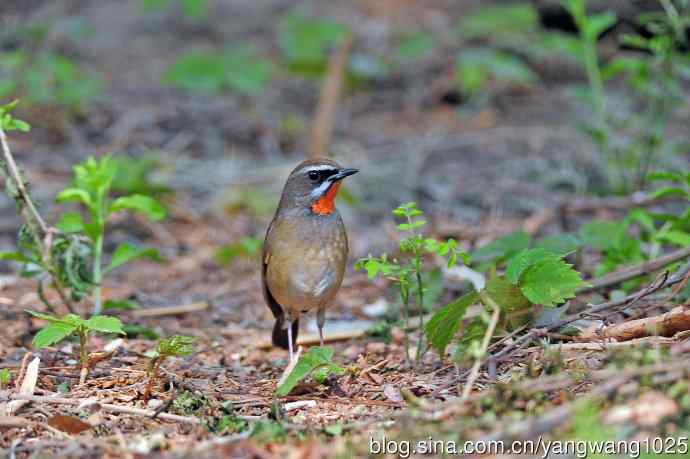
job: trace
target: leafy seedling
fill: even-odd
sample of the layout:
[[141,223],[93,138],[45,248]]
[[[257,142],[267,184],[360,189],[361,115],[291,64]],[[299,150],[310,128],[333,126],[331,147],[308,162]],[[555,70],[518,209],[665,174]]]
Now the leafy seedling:
[[94,332],[110,334],[116,334],[125,335],[121,321],[115,317],[99,315],[93,315],[89,319],[85,320],[74,314],[68,314],[62,317],[58,317],[29,310],[25,311],[37,318],[47,321],[49,324],[42,328],[35,336],[32,342],[33,346],[37,348],[41,348],[53,345],[60,342],[69,337],[75,335],[79,338],[80,344],[80,353],[79,358],[82,370],[82,372],[88,371],[89,363],[89,351],[87,346],[89,336]]
[[9,384],[11,380],[11,374],[9,369],[5,368],[4,368],[0,370],[0,390],[4,389],[9,386]]
[[57,226],[64,234],[83,233],[89,241],[93,261],[90,282],[93,286],[94,313],[99,314],[102,308],[101,284],[104,276],[120,266],[139,258],[146,257],[155,260],[161,260],[156,249],[137,247],[128,242],[119,245],[111,257],[110,264],[103,264],[103,248],[107,221],[113,214],[123,211],[139,212],[153,220],[160,220],[166,216],[166,209],[154,198],[141,194],[132,194],[111,199],[110,195],[114,178],[117,172],[117,165],[111,156],[105,156],[98,160],[89,157],[84,163],[74,166],[74,179],[71,185],[59,193],[56,198],[59,203],[72,201],[81,204],[86,211],[87,219],[77,212],[68,212],[62,215]]
[[[448,268],[455,266],[460,258],[465,264],[469,263],[469,258],[458,246],[457,242],[453,239],[442,241],[432,238],[425,238],[421,233],[421,229],[426,225],[426,221],[422,219],[423,213],[413,201],[401,205],[393,211],[393,216],[405,219],[396,228],[408,236],[400,240],[400,249],[402,253],[409,254],[409,259],[405,262],[384,254],[378,257],[369,256],[356,262],[355,269],[360,270],[365,270],[370,280],[379,275],[393,281],[397,284],[402,304],[402,309],[404,321],[406,358],[409,358],[409,338],[407,334],[410,327],[410,300],[415,299],[420,325],[420,329],[424,329],[425,294],[428,298],[432,292],[425,282],[435,277],[424,268],[424,256],[428,254],[442,257],[446,259]],[[420,337],[417,347],[415,360],[417,364],[421,359],[425,350],[424,340]]]
[[284,379],[276,390],[276,396],[281,397],[288,395],[299,382],[311,375],[317,383],[323,383],[329,374],[343,374],[345,370],[333,362],[333,348],[326,346],[322,347],[312,347],[304,354],[300,356],[298,361],[290,373]]
[[144,395],[144,400],[148,400],[153,386],[158,377],[160,367],[168,357],[182,357],[194,353],[195,349],[194,345],[195,337],[175,335],[173,336],[159,340],[155,349],[149,361],[147,369],[148,375],[148,380]]

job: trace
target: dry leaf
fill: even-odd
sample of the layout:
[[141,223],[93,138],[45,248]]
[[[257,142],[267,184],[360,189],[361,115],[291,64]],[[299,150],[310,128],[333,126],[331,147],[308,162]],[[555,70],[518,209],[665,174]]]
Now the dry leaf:
[[56,429],[71,434],[78,434],[93,427],[91,425],[73,416],[65,415],[57,415],[48,419],[47,423]]

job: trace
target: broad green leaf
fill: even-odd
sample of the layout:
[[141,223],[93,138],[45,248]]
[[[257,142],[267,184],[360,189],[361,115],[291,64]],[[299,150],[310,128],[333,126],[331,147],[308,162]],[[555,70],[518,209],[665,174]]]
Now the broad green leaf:
[[325,54],[327,47],[335,45],[345,38],[348,32],[345,26],[332,20],[320,18],[308,18],[298,14],[288,14],[282,18],[279,25],[278,40],[283,55],[287,61],[295,63],[325,64]]
[[520,289],[503,277],[494,276],[487,280],[485,291],[498,305],[502,311],[507,312],[522,310],[531,306],[530,301],[522,294]]
[[468,307],[478,301],[478,295],[475,291],[464,295],[435,312],[425,327],[426,335],[429,342],[438,352],[441,356],[445,356],[445,350],[457,332],[461,321],[466,313]]
[[42,348],[59,342],[68,336],[76,330],[76,326],[61,322],[52,322],[37,333],[32,342],[33,346],[37,348]]
[[86,190],[78,188],[68,188],[57,194],[56,200],[58,202],[62,202],[75,201],[80,202],[88,207],[92,204],[92,200],[90,194]]
[[533,249],[527,249],[520,252],[514,256],[507,262],[505,276],[513,284],[517,285],[521,275],[526,269],[540,261],[550,259],[559,259],[562,257],[542,248],[535,248]]
[[676,230],[671,230],[662,233],[658,235],[658,239],[677,245],[684,247],[690,246],[690,233],[682,231]]
[[38,312],[26,309],[25,312],[26,312],[35,317],[41,319],[54,323],[58,323],[63,322],[63,320],[57,317],[51,315]]
[[491,80],[502,83],[515,83],[528,85],[538,80],[537,75],[518,57],[509,53],[486,48],[471,48],[461,51],[458,55],[456,61],[456,78],[463,93],[471,95],[480,91]]
[[650,196],[653,199],[658,199],[666,197],[675,195],[685,197],[690,196],[688,192],[682,188],[678,187],[668,186],[670,187],[663,187],[656,190],[651,193]]
[[130,243],[126,242],[118,246],[112,256],[110,265],[105,270],[105,274],[120,266],[128,262],[138,258],[147,257],[153,260],[160,261],[160,257],[157,250],[152,248],[140,248]]
[[523,294],[533,303],[551,307],[563,302],[567,299],[575,297],[576,290],[587,285],[582,279],[581,275],[573,269],[571,265],[562,260],[552,258],[540,261],[524,270],[520,277],[519,286]]
[[105,333],[126,334],[122,328],[122,322],[117,317],[98,315],[96,315],[83,322],[88,329]]
[[596,40],[600,35],[615,24],[617,20],[616,15],[611,12],[605,12],[588,17],[584,27],[584,34],[592,40]]
[[518,231],[498,238],[474,251],[470,257],[476,262],[501,261],[506,260],[522,250],[527,249],[530,243],[530,236],[523,231]]
[[620,237],[625,231],[626,225],[621,222],[615,221],[594,220],[584,225],[580,230],[579,234],[584,244],[599,250],[608,250],[616,246]]
[[[327,368],[328,373],[342,374],[345,371],[340,367],[332,362],[333,348],[326,346],[324,347],[311,347],[308,352],[302,355],[292,371],[285,380],[282,385],[277,388],[276,395],[280,397],[288,395],[293,388],[302,380],[320,368]],[[321,373],[322,378],[325,373]]]
[[582,242],[575,234],[557,234],[552,236],[548,236],[541,239],[535,244],[535,248],[542,248],[550,252],[563,256],[576,251],[581,248]]
[[0,252],[0,260],[13,261],[21,262],[25,263],[31,261],[27,256],[20,252]]
[[84,223],[82,217],[79,213],[75,212],[66,212],[60,216],[58,223],[56,225],[59,230],[65,233],[76,233],[84,231]]
[[142,213],[154,220],[160,220],[164,218],[166,214],[165,208],[156,200],[148,196],[137,194],[121,197],[112,202],[110,209],[110,212],[118,212],[124,210],[129,210]]
[[114,309],[121,310],[134,310],[139,309],[139,305],[133,301],[127,300],[115,300],[109,299],[104,302],[103,309],[106,310],[110,310]]

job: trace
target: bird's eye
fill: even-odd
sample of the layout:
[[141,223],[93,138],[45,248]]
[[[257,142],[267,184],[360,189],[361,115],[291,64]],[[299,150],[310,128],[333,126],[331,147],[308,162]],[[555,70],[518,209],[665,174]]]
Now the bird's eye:
[[309,178],[313,181],[314,181],[318,180],[320,175],[318,171],[310,171],[308,174]]

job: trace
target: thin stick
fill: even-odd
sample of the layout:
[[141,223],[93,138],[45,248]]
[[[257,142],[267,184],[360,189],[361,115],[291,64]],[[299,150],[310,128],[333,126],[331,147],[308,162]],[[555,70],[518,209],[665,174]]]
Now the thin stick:
[[499,319],[500,309],[493,299],[485,292],[480,292],[479,294],[480,298],[485,305],[493,310],[489,325],[483,338],[483,339],[479,354],[476,358],[467,381],[467,382],[463,388],[461,400],[466,400],[470,394],[472,387],[478,376],[480,368],[482,364],[482,360],[488,348],[490,341],[493,336],[495,329]]
[[139,318],[146,317],[155,317],[169,315],[176,315],[201,311],[208,309],[209,303],[205,301],[203,302],[199,302],[186,304],[175,306],[169,306],[153,308],[137,309],[130,312],[135,317]]
[[[155,410],[142,409],[111,404],[101,403],[96,400],[88,399],[73,399],[61,397],[42,396],[32,395],[12,394],[7,398],[15,400],[25,400],[33,402],[57,404],[75,406],[79,406],[90,402],[97,403],[103,410],[111,412],[127,414],[152,418],[157,414]],[[166,413],[160,413],[155,417],[174,422],[189,424],[200,424],[200,419],[193,417],[183,416]]]
[[0,141],[2,148],[5,161],[7,165],[7,169],[11,178],[14,182],[22,200],[26,205],[33,219],[35,220],[43,234],[48,233],[48,228],[40,214],[38,212],[26,189],[24,182],[22,179],[18,168],[11,153],[4,130],[0,129]]
[[325,156],[330,142],[334,121],[333,120],[347,67],[348,58],[350,49],[353,43],[353,39],[351,36],[346,38],[336,53],[330,60],[328,66],[328,72],[326,76],[320,93],[319,100],[316,112],[308,150],[308,158],[316,158]]

